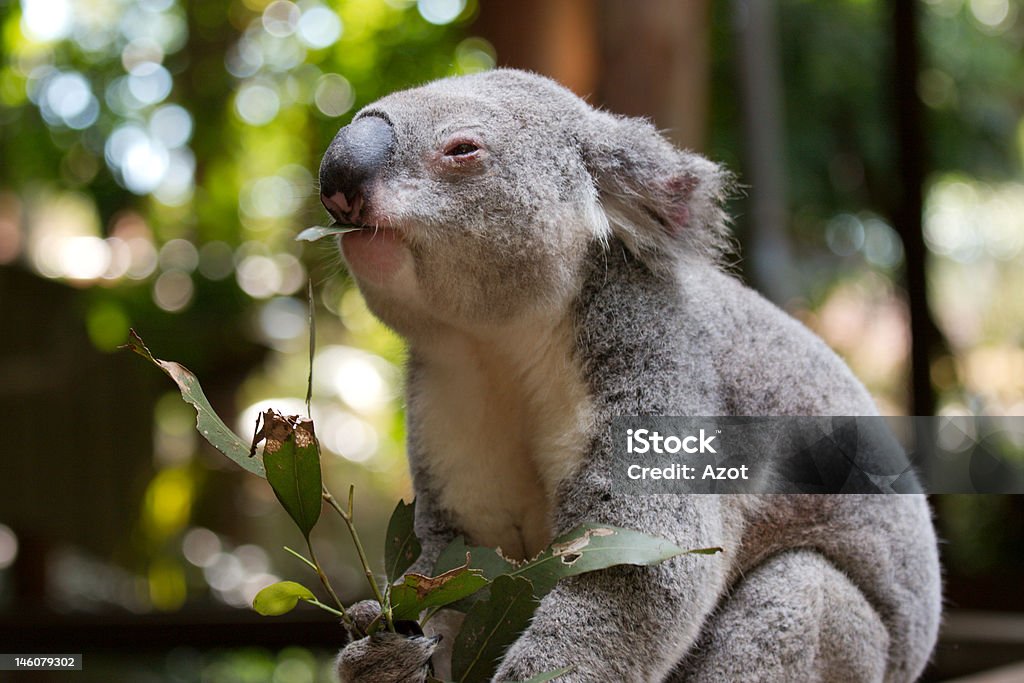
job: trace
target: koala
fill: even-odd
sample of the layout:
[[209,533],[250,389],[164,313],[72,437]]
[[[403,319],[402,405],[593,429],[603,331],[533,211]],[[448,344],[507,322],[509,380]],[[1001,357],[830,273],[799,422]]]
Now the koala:
[[[599,111],[551,80],[526,72],[502,69],[436,81],[387,96],[361,110],[328,146],[319,173],[321,201],[336,221],[361,228],[340,236],[340,250],[371,311],[407,341],[407,449],[417,502],[415,526],[424,554],[410,570],[428,574],[440,552],[458,535],[514,558],[531,558],[555,537],[589,521],[660,535],[685,548],[724,547],[718,556],[681,556],[655,566],[620,566],[565,579],[543,598],[529,626],[503,657],[495,681],[518,681],[571,664],[563,681],[910,681],[920,676],[936,640],[941,610],[941,577],[930,511],[924,495],[623,495],[613,486],[614,456],[610,425],[615,416],[877,415],[871,397],[840,359],[809,330],[741,283],[721,265],[729,246],[728,221],[722,205],[731,175],[702,156],[673,147],[648,121]],[[354,663],[341,668],[342,681],[393,681],[392,676]],[[458,616],[430,620],[457,629]],[[355,663],[360,652],[345,650],[340,659]]]

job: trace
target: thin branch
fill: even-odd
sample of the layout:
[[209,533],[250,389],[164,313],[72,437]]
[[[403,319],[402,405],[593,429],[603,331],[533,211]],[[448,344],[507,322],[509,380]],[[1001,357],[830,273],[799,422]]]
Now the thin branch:
[[323,571],[317,559],[310,539],[307,537],[307,547],[314,568],[322,584],[338,607],[339,613],[347,626],[356,634],[361,638],[364,634],[359,626],[347,613],[342,603],[338,597],[330,583],[329,579]]
[[366,577],[376,599],[379,603],[389,631],[395,632],[391,609],[388,602],[382,594],[373,574],[364,549],[353,522],[352,505],[354,487],[350,487],[349,496],[349,511],[345,510],[324,486],[322,492],[323,499],[340,515],[348,529]]
[[317,566],[304,556],[300,553],[294,550],[287,546],[283,546],[283,549],[300,560],[308,566],[315,571],[317,571]]

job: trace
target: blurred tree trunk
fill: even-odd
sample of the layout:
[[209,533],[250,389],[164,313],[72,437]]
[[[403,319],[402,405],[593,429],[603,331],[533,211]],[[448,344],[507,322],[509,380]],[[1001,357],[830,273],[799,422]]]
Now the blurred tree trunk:
[[732,8],[736,35],[739,95],[742,114],[745,163],[744,184],[748,186],[749,207],[748,232],[744,247],[750,267],[747,273],[753,284],[776,304],[784,305],[799,294],[799,274],[793,262],[787,231],[788,222],[782,81],[776,25],[777,11],[775,0],[734,0]]
[[699,151],[704,149],[708,127],[710,72],[709,0],[646,0],[642,2],[628,2],[624,0],[604,0],[601,4],[600,30],[603,53],[599,97],[601,104],[618,113],[651,118],[678,146]]
[[640,3],[623,0],[525,0],[515,3],[483,3],[475,29],[496,47],[499,65],[527,69],[552,77],[595,104],[618,113],[651,118],[677,145],[698,150],[703,149],[707,130],[710,63],[709,54],[709,0],[646,0]]
[[923,187],[926,171],[925,149],[923,133],[924,120],[921,101],[917,93],[917,83],[920,65],[919,30],[916,3],[900,0],[892,0],[891,30],[893,43],[892,82],[895,147],[898,151],[897,171],[900,182],[890,214],[893,224],[903,241],[905,256],[904,283],[906,288],[910,315],[911,341],[911,415],[934,415],[936,404],[930,373],[931,361],[943,348],[942,336],[932,316],[928,299],[926,267],[927,250],[923,237]]
[[598,17],[597,4],[589,0],[522,0],[518,2],[483,3],[474,30],[492,43],[496,49],[499,65],[530,70],[553,78],[585,98],[597,90],[600,59],[597,29]]

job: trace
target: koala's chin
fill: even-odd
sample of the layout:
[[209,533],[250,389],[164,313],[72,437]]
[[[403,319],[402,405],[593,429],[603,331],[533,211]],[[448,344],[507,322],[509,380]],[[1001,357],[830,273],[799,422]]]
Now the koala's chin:
[[377,288],[390,289],[401,288],[403,271],[408,271],[407,275],[412,276],[412,266],[410,252],[396,230],[385,228],[376,228],[347,233],[341,237],[342,252],[351,272],[363,283]]

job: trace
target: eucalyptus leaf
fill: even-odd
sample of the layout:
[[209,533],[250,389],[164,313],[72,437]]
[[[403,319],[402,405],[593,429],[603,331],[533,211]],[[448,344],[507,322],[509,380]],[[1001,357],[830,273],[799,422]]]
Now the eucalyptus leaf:
[[[542,597],[551,590],[559,579],[622,564],[637,565],[652,565],[682,554],[717,554],[723,550],[717,547],[687,550],[661,538],[622,528],[596,524],[585,524],[560,537],[534,559],[514,564],[489,547],[467,546],[463,537],[458,537],[441,553],[435,566],[435,572],[442,572],[456,565],[466,553],[470,554],[470,568],[479,569],[491,581],[503,574],[522,576],[531,580],[537,597]],[[484,592],[470,598],[470,601],[484,597]],[[460,604],[455,608],[468,608],[468,605]]]
[[468,553],[470,557],[470,567],[481,570],[486,578],[492,580],[500,575],[509,573],[514,570],[514,565],[503,557],[494,549],[481,546],[467,546],[464,537],[458,536],[442,551],[435,564],[434,569],[435,575],[450,570],[463,564]]
[[290,612],[300,599],[309,602],[317,602],[314,594],[306,587],[296,582],[290,581],[283,581],[269,585],[258,592],[253,600],[253,610],[264,616],[278,616]]
[[415,534],[414,526],[415,516],[415,501],[408,504],[400,500],[396,506],[388,524],[385,548],[385,573],[389,584],[394,583],[419,557],[422,551],[421,545]]
[[713,554],[721,552],[721,548],[706,548],[691,550],[680,547],[665,539],[635,531],[606,525],[590,523],[585,524],[558,538],[544,551],[534,559],[515,567],[509,575],[525,577],[530,580],[538,598],[547,594],[561,578],[577,575],[618,565],[654,565],[674,557],[686,554]]
[[335,225],[331,226],[317,226],[308,228],[300,232],[295,238],[296,241],[307,241],[311,242],[319,240],[326,237],[348,233],[362,229],[357,226],[345,225]]
[[315,304],[313,296],[313,290],[312,279],[308,279],[307,284],[308,330],[309,341],[308,346],[308,366],[307,389],[305,401],[307,410],[307,417],[311,417],[311,403],[313,387],[313,375],[316,341],[316,331]]
[[573,667],[569,666],[553,671],[545,672],[537,675],[521,683],[545,683],[554,680],[571,671]]
[[473,683],[490,681],[504,653],[526,627],[538,604],[530,581],[524,578],[505,575],[496,578],[491,587],[489,599],[477,601],[468,612],[454,644],[452,660],[452,673],[457,683]]
[[250,448],[244,440],[238,436],[217,416],[205,395],[196,376],[185,367],[175,362],[161,360],[154,357],[146,346],[142,339],[134,330],[130,330],[129,342],[121,347],[133,351],[158,367],[173,380],[180,390],[183,400],[192,405],[197,415],[196,428],[200,435],[214,447],[245,470],[262,477],[265,473],[263,464],[258,458],[250,457]]
[[263,456],[267,479],[279,501],[307,539],[319,518],[322,507],[322,480],[318,445],[314,434],[312,421],[298,416],[285,416],[270,408],[262,414],[262,426],[254,437],[253,449],[260,440],[265,442]]
[[[442,552],[434,565],[434,574],[440,574],[464,563],[467,552],[470,557],[470,567],[481,571],[486,578],[492,581],[498,576],[512,572],[515,568],[514,564],[504,558],[494,549],[481,546],[468,546],[463,537],[459,535]],[[455,603],[451,603],[446,607],[462,612],[467,612],[477,600],[488,598],[489,588],[485,587]]]
[[469,560],[467,555],[465,564],[435,577],[428,577],[413,573],[404,575],[402,582],[392,586],[390,592],[393,620],[416,620],[425,608],[445,606],[471,595],[488,585],[488,581],[479,570],[471,569],[468,564]]

